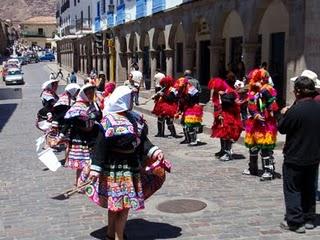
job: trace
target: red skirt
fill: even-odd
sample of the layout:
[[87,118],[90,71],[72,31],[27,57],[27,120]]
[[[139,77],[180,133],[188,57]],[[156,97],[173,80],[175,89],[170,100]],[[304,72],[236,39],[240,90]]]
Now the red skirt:
[[159,117],[167,117],[174,118],[174,117],[177,112],[178,107],[177,103],[171,103],[159,100],[159,101],[156,102],[153,110],[152,113]]
[[223,120],[219,119],[218,118],[218,114],[216,114],[214,123],[212,127],[212,132],[211,137],[216,138],[227,139],[231,139],[236,142],[239,138],[241,134],[242,130],[242,121],[241,123],[240,113],[238,114],[233,113],[225,111],[222,111],[221,116],[222,114]]

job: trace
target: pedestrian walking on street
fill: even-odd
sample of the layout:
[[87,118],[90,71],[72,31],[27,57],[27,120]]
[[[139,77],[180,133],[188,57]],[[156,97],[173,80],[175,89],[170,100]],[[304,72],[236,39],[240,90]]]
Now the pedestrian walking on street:
[[70,83],[77,83],[77,77],[74,71],[72,71],[72,72],[69,79],[70,81]]
[[59,70],[57,74],[56,73],[56,78],[60,77],[60,79],[63,79],[63,75],[62,70],[60,67]]
[[286,134],[286,140],[283,152],[284,156],[283,169],[283,188],[286,208],[285,219],[280,225],[283,229],[294,231],[298,233],[305,233],[305,229],[312,229],[315,227],[316,201],[315,193],[317,172],[319,167],[320,157],[320,136],[318,132],[320,128],[320,103],[315,100],[313,96],[317,95],[316,91],[315,84],[310,78],[304,77],[299,77],[294,84],[295,103],[290,107],[286,107],[280,112],[283,114],[278,126],[280,134]]
[[275,89],[269,84],[269,73],[263,69],[255,69],[249,74],[250,78],[248,97],[248,105],[249,117],[246,122],[245,133],[245,144],[249,151],[250,156],[249,163],[249,168],[243,171],[243,175],[258,175],[258,155],[260,150],[261,152],[263,173],[261,177],[261,181],[270,180],[274,179],[275,169],[274,162],[272,156],[272,152],[276,145],[277,129],[277,125],[275,117],[275,114],[278,110],[276,99],[277,94]]
[[218,158],[222,161],[228,161],[233,159],[232,148],[232,144],[238,140],[242,131],[242,124],[240,116],[240,107],[237,102],[238,96],[237,92],[226,83],[223,79],[219,78],[212,78],[209,83],[208,87],[211,91],[211,100],[214,107],[214,122],[212,127],[212,131],[211,138],[220,138],[220,151],[214,154]]
[[69,139],[69,149],[66,160],[66,167],[76,170],[76,176],[75,185],[78,186],[84,182],[88,176],[92,149],[97,136],[99,127],[97,123],[101,120],[102,115],[100,109],[94,101],[96,85],[88,83],[81,88],[75,103],[67,112],[65,116],[65,127],[61,131],[60,138],[62,142],[65,138]]
[[119,240],[128,239],[125,237],[124,230],[130,209],[137,210],[144,209],[144,201],[148,197],[142,177],[141,170],[145,158],[150,158],[160,162],[164,161],[164,156],[161,150],[150,142],[147,136],[147,126],[141,114],[132,111],[133,104],[132,99],[132,90],[126,86],[120,86],[112,93],[106,106],[107,115],[102,120],[103,131],[99,131],[93,154],[92,164],[90,168],[90,178],[95,184],[85,189],[92,201],[100,206],[108,209],[108,226],[107,239],[110,240],[114,239]]

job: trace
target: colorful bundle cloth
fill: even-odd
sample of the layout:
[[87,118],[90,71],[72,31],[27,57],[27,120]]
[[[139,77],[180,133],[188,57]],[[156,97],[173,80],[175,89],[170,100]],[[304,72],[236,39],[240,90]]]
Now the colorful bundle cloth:
[[250,89],[248,93],[248,108],[250,116],[246,123],[245,136],[245,145],[249,148],[255,147],[259,147],[260,149],[273,150],[276,144],[277,131],[277,127],[276,120],[274,114],[279,109],[276,100],[277,93],[275,89],[268,83],[269,76],[268,72],[263,69],[256,69],[251,73],[252,77],[250,81]]
[[173,87],[174,83],[174,79],[172,77],[168,76],[169,77],[164,77],[160,82],[160,87],[165,89],[161,92],[164,94],[160,95],[160,94],[156,95],[155,100],[155,105],[153,110],[152,113],[159,117],[165,117],[174,118],[174,117],[177,112],[178,108],[178,104],[174,93],[175,89]]
[[179,78],[175,84],[176,93],[178,98],[179,98],[179,111],[182,112],[182,121],[186,127],[191,127],[189,128],[197,127],[201,126],[202,122],[203,114],[203,109],[201,105],[199,103],[199,93],[197,89],[192,85],[188,82],[188,80],[184,78]]

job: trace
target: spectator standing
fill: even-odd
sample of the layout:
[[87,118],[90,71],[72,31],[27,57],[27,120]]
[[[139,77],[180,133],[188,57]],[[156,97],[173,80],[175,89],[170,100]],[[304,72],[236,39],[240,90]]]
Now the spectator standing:
[[198,91],[200,95],[202,88],[201,90],[201,86],[199,82],[199,81],[192,76],[192,71],[190,70],[185,70],[184,75],[184,76],[192,86],[194,86]]
[[136,87],[137,91],[136,95],[137,99],[137,102],[139,102],[139,95],[140,89],[143,79],[143,75],[141,71],[139,71],[139,68],[137,64],[134,64],[133,66],[133,70],[131,72],[135,87]]
[[312,229],[316,226],[314,224],[316,209],[315,197],[316,178],[320,160],[320,135],[316,130],[320,128],[320,104],[312,98],[317,94],[315,84],[310,78],[304,77],[300,77],[295,81],[294,88],[294,92],[296,100],[292,107],[285,107],[281,112],[283,115],[280,120],[278,129],[281,134],[286,134],[286,142],[283,151],[284,156],[283,169],[283,186],[286,210],[285,219],[280,225],[283,229],[293,231],[297,233],[305,233],[305,229]]
[[124,83],[124,86],[128,86],[132,91],[134,103],[137,105],[139,105],[137,93],[138,93],[138,90],[133,79],[133,76],[131,72],[128,76],[128,81],[127,79]]
[[166,75],[162,73],[160,69],[156,69],[156,73],[154,77],[155,88],[155,92],[157,92],[161,90],[160,82],[165,76]]

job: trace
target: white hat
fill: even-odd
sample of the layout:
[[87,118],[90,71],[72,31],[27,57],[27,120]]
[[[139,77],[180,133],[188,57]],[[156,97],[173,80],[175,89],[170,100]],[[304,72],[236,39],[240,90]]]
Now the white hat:
[[105,107],[105,112],[113,113],[117,113],[126,111],[131,110],[132,106],[132,90],[127,86],[118,86],[110,96]]
[[81,100],[87,102],[89,102],[89,100],[85,93],[85,90],[91,88],[96,88],[96,86],[90,83],[87,83],[81,87],[80,90],[80,91],[77,97],[77,100]]
[[66,91],[70,93],[73,98],[78,91],[79,89],[80,91],[80,86],[78,84],[74,83],[72,83],[68,84],[65,88],[65,92]]
[[294,82],[295,81],[296,81],[298,77],[306,77],[312,80],[315,84],[315,86],[316,88],[320,88],[320,80],[318,79],[318,75],[314,72],[310,70],[304,70],[300,76],[294,77],[290,79],[290,80]]
[[244,87],[244,83],[242,81],[238,80],[237,79],[234,85],[235,88],[243,88]]
[[51,79],[53,80],[49,80],[43,83],[42,86],[42,90],[44,90],[48,88],[50,88],[51,84],[55,82],[59,82],[59,80],[57,79]]

